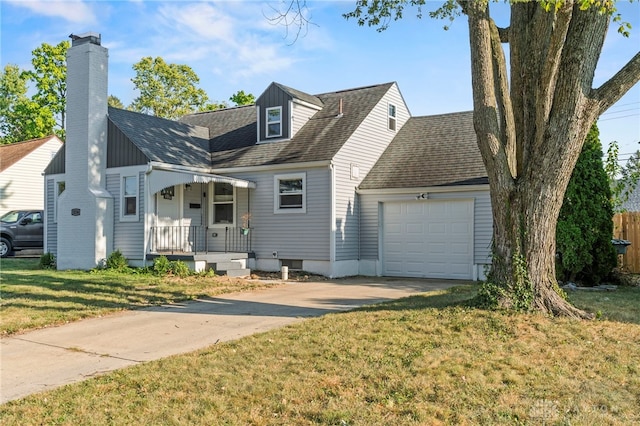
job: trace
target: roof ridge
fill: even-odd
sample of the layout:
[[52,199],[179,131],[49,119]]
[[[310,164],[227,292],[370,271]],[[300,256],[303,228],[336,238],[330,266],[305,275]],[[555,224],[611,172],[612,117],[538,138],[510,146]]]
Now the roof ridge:
[[363,90],[380,87],[386,86],[390,86],[396,83],[397,82],[387,82],[385,83],[375,84],[364,86],[352,88],[345,89],[334,91],[317,94],[314,96],[324,96],[334,94],[339,94],[347,92]]
[[183,117],[190,116],[195,116],[205,114],[220,113],[220,112],[237,110],[239,109],[251,107],[255,107],[255,103],[250,104],[242,105],[237,105],[229,107],[212,110],[204,111],[199,111],[192,113],[184,115]]

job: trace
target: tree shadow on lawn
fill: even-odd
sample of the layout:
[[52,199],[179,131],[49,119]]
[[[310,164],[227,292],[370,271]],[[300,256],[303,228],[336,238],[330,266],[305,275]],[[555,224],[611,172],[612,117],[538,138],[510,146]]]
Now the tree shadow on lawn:
[[379,304],[361,307],[357,310],[370,312],[381,311],[395,311],[425,309],[440,309],[456,307],[466,307],[470,308],[474,307],[473,300],[477,293],[480,285],[461,285],[438,291],[428,292],[421,294],[407,297]]
[[[640,287],[620,287],[614,292],[575,292],[568,295],[569,301],[578,307],[592,313],[596,313],[598,319],[623,323],[640,324]],[[379,311],[392,311],[453,308],[457,307],[470,309],[487,310],[476,304],[475,297],[480,286],[479,284],[458,286],[437,292],[429,292],[379,304],[361,307],[357,310],[372,312]]]
[[[87,273],[77,278],[57,276],[46,272],[25,274],[3,271],[2,278],[3,289],[2,293],[3,305],[8,306],[12,305],[11,301],[17,299],[25,301],[21,304],[27,308],[28,301],[33,301],[31,308],[38,309],[38,304],[45,302],[50,302],[54,304],[78,304],[90,307],[113,308],[131,308],[194,298],[196,295],[187,294],[181,291],[168,290],[167,286],[151,285],[140,282],[136,283],[126,283],[127,275],[116,276],[94,275]],[[46,309],[52,309],[50,304]]]

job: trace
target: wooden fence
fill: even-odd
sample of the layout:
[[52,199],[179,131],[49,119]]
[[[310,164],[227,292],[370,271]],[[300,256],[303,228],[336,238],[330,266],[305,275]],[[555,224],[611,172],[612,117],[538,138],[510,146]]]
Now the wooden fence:
[[626,254],[620,256],[623,268],[633,273],[640,273],[640,212],[626,212],[614,214],[614,238],[630,241],[631,245],[627,247]]

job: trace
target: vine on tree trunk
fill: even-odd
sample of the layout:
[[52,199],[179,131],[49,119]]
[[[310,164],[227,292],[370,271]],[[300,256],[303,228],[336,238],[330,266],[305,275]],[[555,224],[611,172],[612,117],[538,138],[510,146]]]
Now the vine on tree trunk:
[[[529,277],[526,259],[521,253],[514,253],[511,258],[510,275],[508,271],[509,266],[505,265],[504,258],[494,257],[493,266],[492,270],[488,274],[487,279],[481,286],[476,299],[478,306],[491,309],[500,308],[509,309],[521,312],[528,312],[532,310],[534,295],[534,287]],[[503,272],[503,277],[498,277],[496,273],[496,267],[499,263],[498,269]],[[505,279],[504,277],[510,277],[511,279]]]

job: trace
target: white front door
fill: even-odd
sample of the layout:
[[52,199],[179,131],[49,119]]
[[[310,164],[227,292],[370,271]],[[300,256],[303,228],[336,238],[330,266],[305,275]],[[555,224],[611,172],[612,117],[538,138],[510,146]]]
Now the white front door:
[[[156,207],[157,229],[155,237],[157,250],[161,251],[176,250],[184,250],[184,233],[181,227],[182,223],[181,216],[181,205],[182,193],[180,184],[165,190],[167,194],[160,192],[156,193]],[[167,195],[172,193],[174,195]]]

